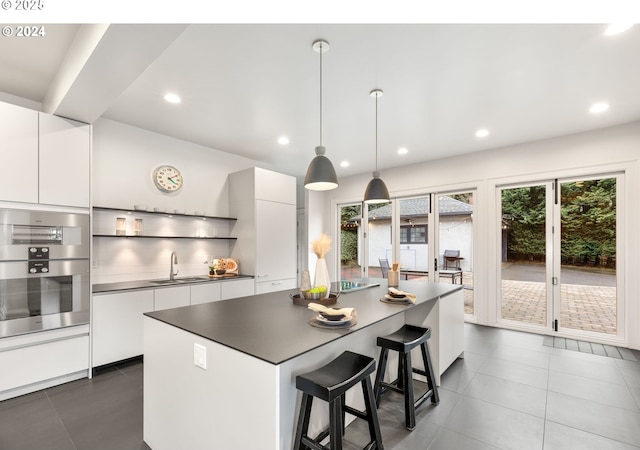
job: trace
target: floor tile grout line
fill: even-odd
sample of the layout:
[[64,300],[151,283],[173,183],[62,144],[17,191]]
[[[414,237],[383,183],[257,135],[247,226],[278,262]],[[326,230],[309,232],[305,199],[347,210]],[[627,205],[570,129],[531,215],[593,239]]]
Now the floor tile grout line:
[[51,398],[47,389],[44,390],[45,397],[46,397],[48,402],[55,413],[58,420],[62,426],[66,435],[69,439],[73,446],[75,450],[79,450],[73,438],[70,434],[65,423],[64,422],[61,417]]
[[577,431],[609,440],[628,446],[635,448],[640,448],[639,446],[611,437],[602,435],[591,431],[586,430],[560,422],[548,419],[545,419],[545,422],[550,422],[560,426],[569,428]]

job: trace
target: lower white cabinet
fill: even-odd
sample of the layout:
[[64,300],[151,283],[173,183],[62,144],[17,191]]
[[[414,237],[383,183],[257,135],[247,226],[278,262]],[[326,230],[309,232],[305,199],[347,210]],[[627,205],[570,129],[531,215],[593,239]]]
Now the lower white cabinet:
[[250,295],[254,295],[254,279],[248,278],[230,281],[190,284],[192,285],[177,286],[109,293],[93,294],[92,307],[92,367],[99,366],[142,355],[143,351],[143,313],[148,312],[221,300]]
[[273,281],[256,282],[256,294],[261,294],[278,291],[285,290],[295,289],[297,286],[297,278],[290,278],[292,279],[271,280]]
[[89,325],[82,325],[4,338],[0,340],[0,397],[0,401],[73,380],[86,377],[89,369]]
[[211,283],[195,284],[190,286],[191,290],[190,292],[191,296],[191,305],[206,303],[221,300],[221,283],[215,282],[217,283]]
[[250,278],[246,279],[242,279],[230,281],[227,281],[220,283],[221,293],[221,297],[223,300],[247,296],[254,295],[255,291],[254,280],[255,279]]
[[154,290],[138,290],[106,294],[93,294],[92,317],[92,367],[98,366],[137,356],[143,354],[143,313],[154,311]]
[[171,287],[155,289],[154,296],[154,311],[156,311],[190,305],[190,286],[185,286]]

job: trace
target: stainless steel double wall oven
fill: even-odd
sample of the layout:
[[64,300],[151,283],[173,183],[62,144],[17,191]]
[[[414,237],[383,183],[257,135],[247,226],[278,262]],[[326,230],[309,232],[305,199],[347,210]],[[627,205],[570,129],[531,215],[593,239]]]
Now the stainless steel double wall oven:
[[0,209],[0,337],[89,323],[90,282],[89,277],[89,214],[40,211],[36,210]]

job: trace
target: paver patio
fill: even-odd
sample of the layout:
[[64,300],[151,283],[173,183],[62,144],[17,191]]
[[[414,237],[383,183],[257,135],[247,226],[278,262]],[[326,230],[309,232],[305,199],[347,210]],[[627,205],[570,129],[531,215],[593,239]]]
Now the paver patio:
[[[616,335],[617,330],[616,293],[616,286],[601,286],[582,284],[563,284],[561,286],[561,295],[560,322],[564,328]],[[546,286],[545,282],[513,280],[502,280],[502,303],[501,314],[503,319],[542,325],[546,325]],[[463,277],[465,314],[473,314],[473,273],[464,271]],[[342,279],[351,279],[360,277],[360,267],[342,267]],[[370,267],[370,277],[381,277],[381,273],[378,267]],[[414,281],[428,280],[427,276],[409,278]],[[590,274],[584,274],[588,278]]]

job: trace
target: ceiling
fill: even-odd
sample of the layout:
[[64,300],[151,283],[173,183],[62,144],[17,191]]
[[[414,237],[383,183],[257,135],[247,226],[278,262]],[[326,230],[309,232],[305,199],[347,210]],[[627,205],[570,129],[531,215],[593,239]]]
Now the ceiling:
[[[373,171],[376,163],[375,100],[368,94],[373,88],[385,91],[378,101],[378,167],[383,169],[632,122],[640,119],[640,25],[612,38],[604,35],[605,25],[588,24],[495,24],[415,24],[193,25],[119,25],[48,25],[45,39],[0,39],[0,90],[9,101],[15,97],[42,105],[42,110],[91,123],[100,116],[259,161],[285,173],[302,177],[320,139],[320,55],[312,50],[312,43],[320,38],[329,42],[330,50],[323,55],[322,142],[340,177]],[[596,101],[606,101],[611,107],[600,115],[589,114],[588,109]],[[175,106],[162,100],[166,92],[178,93],[183,101]],[[491,134],[481,140],[474,135],[479,128],[487,128]],[[288,136],[290,143],[283,146],[276,141],[281,136]],[[409,151],[403,156],[396,152],[401,146]],[[340,167],[341,161],[349,161],[350,167]]]

